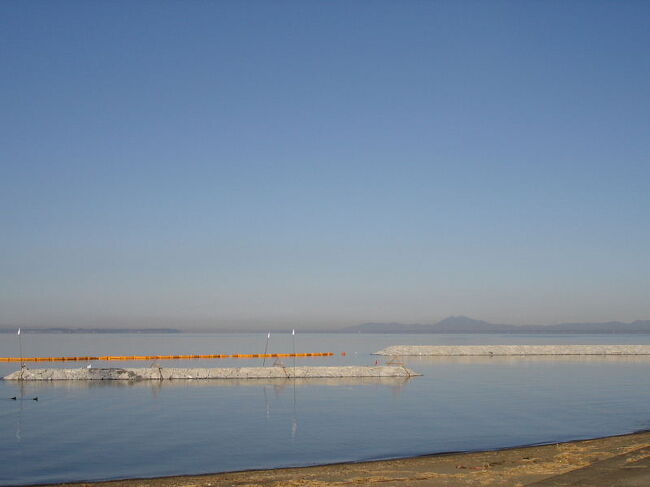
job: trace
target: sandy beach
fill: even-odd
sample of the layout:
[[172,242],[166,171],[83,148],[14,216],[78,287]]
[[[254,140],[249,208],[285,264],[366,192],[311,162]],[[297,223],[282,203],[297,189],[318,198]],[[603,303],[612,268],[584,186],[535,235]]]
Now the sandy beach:
[[284,487],[365,486],[400,487],[438,486],[453,487],[463,486],[544,487],[585,486],[619,487],[650,486],[650,431],[631,434],[597,439],[493,451],[434,455],[402,459],[305,467],[200,475],[85,483],[55,484],[50,485],[109,487]]

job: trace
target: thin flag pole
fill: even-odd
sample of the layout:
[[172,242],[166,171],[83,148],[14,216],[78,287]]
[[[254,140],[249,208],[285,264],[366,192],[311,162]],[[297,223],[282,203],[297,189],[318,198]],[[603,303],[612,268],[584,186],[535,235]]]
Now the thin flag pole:
[[293,375],[293,414],[291,434],[292,440],[293,442],[295,439],[297,429],[296,408],[296,358],[295,335],[295,329],[292,329],[293,345],[293,357],[294,365],[293,363],[294,368]]
[[270,330],[267,335],[267,337],[264,354],[263,363],[263,367],[265,366],[266,356],[267,355],[270,338]]
[[22,348],[21,329],[19,328],[17,332],[19,344],[19,351],[20,357],[21,369],[25,368],[24,367],[24,364]]
[[295,378],[296,360],[296,356],[295,337],[295,329],[292,329],[293,345],[293,349],[294,375],[294,380]]

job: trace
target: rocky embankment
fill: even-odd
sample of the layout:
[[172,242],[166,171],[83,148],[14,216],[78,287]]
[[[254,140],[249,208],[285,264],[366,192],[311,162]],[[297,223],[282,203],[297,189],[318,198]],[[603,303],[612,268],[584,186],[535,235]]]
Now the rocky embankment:
[[462,346],[401,346],[388,347],[375,353],[375,355],[400,356],[507,356],[564,355],[650,355],[650,345],[484,345]]
[[315,378],[383,377],[405,377],[418,376],[419,374],[403,366],[381,366],[299,367],[288,367],[275,366],[271,367],[221,368],[164,368],[160,367],[144,368],[92,368],[70,369],[57,368],[43,369],[23,369],[6,376],[3,380],[158,380],[181,379],[260,379]]

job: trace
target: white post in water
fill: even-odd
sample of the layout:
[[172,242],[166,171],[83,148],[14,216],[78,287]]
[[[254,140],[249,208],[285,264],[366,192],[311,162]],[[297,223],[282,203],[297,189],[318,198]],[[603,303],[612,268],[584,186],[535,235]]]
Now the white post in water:
[[19,344],[19,353],[20,357],[21,371],[24,367],[24,363],[22,349],[21,331],[20,327],[17,332]]
[[296,365],[296,356],[295,337],[295,329],[292,329],[293,345],[293,353],[294,377],[295,379]]
[[270,339],[270,330],[267,335],[267,338],[264,353],[263,363],[263,367],[265,366],[266,356],[268,352],[268,348]]
[[294,417],[292,423],[292,440],[295,440],[295,433],[297,428],[296,415],[296,358],[295,335],[295,329],[292,329],[293,345],[293,362],[294,360],[293,367],[293,407]]

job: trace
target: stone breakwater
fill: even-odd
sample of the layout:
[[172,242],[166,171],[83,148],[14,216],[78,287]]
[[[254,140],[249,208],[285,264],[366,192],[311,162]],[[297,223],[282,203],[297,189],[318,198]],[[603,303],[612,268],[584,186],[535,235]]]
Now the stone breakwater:
[[274,366],[270,367],[223,368],[164,368],[160,367],[144,368],[92,368],[70,369],[57,368],[45,369],[22,369],[4,377],[4,380],[123,380],[129,381],[152,380],[191,379],[272,379],[303,378],[339,378],[362,377],[408,377],[422,375],[402,366],[374,366],[370,367],[360,366],[322,367],[289,367]]
[[474,346],[391,346],[374,353],[376,355],[399,356],[525,356],[544,355],[548,356],[559,355],[611,355],[615,356],[628,355],[650,355],[650,345],[479,345]]

